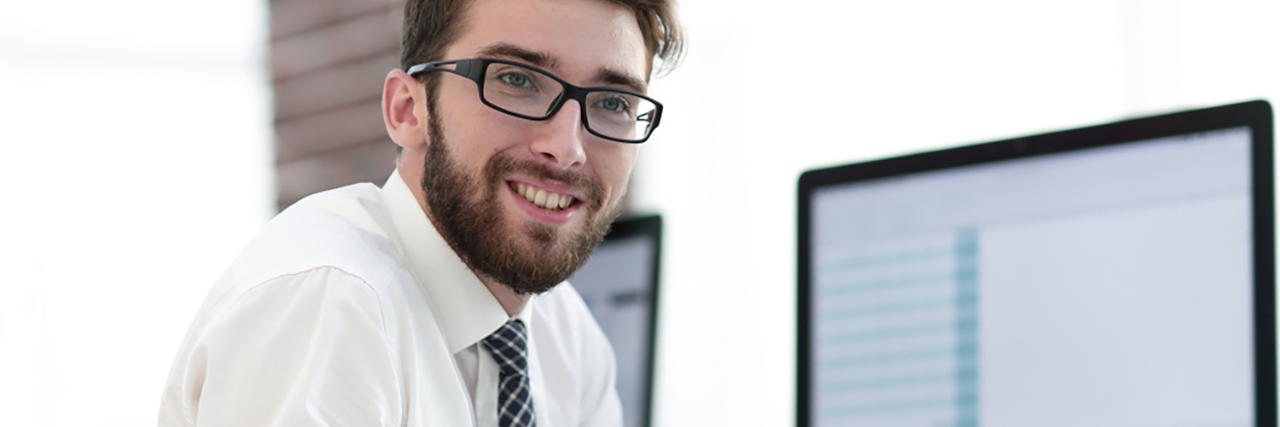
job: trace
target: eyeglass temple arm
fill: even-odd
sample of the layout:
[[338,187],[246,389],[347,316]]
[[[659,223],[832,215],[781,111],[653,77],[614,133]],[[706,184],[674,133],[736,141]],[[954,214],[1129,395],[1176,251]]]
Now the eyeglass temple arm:
[[[477,59],[467,59],[442,61],[426,63],[413,66],[406,70],[406,74],[412,76],[427,71],[444,71],[456,74],[477,81],[480,79],[480,72],[483,68]],[[454,68],[440,67],[447,64],[453,64]]]

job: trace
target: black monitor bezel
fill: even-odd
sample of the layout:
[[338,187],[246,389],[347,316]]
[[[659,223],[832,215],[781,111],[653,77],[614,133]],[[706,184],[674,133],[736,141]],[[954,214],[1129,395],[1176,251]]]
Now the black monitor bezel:
[[647,427],[652,425],[652,417],[657,349],[657,336],[661,282],[660,274],[661,270],[663,223],[661,215],[649,215],[616,220],[602,242],[606,243],[640,237],[652,238],[653,244],[651,255],[653,261],[650,266],[650,281],[651,293],[649,301],[649,324],[647,372],[644,394],[643,413],[641,417],[641,426]]
[[1273,145],[1273,112],[1267,101],[1251,101],[1242,103],[1128,120],[1101,125],[1061,131],[808,171],[801,175],[798,188],[797,335],[796,421],[799,427],[811,427],[810,349],[812,345],[810,310],[811,290],[810,273],[810,201],[815,190],[832,185],[1051,154],[1177,135],[1245,126],[1251,127],[1254,252],[1255,419],[1257,427],[1276,427],[1277,421],[1275,307],[1275,239]]

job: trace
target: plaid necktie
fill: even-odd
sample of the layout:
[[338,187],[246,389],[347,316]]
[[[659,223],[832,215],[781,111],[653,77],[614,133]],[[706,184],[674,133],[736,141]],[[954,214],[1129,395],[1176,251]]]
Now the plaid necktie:
[[488,349],[500,369],[498,405],[499,427],[535,427],[535,417],[530,390],[530,383],[528,375],[526,333],[524,324],[519,319],[512,319],[482,341],[483,346]]

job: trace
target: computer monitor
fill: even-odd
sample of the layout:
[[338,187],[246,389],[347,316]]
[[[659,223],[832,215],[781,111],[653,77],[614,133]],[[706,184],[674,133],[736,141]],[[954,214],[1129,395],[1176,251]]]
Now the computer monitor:
[[617,388],[623,409],[625,427],[649,427],[659,280],[659,264],[662,239],[662,218],[656,215],[616,221],[607,237],[593,252],[590,259],[569,280],[584,300],[613,347],[617,361]]
[[1090,426],[1276,426],[1272,113],[1267,102],[1256,101],[805,172],[799,181],[797,414],[799,426],[1041,427]]

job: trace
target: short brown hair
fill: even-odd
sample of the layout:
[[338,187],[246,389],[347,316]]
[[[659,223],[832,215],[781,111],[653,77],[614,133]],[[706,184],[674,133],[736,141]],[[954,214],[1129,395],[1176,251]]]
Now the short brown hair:
[[[467,0],[407,0],[405,4],[402,42],[401,65],[402,71],[421,63],[443,60],[444,51],[457,37],[465,16]],[[654,58],[661,59],[660,73],[669,71],[675,67],[683,55],[684,43],[683,32],[675,18],[673,0],[606,0],[629,8],[635,15],[647,50],[650,70]]]

